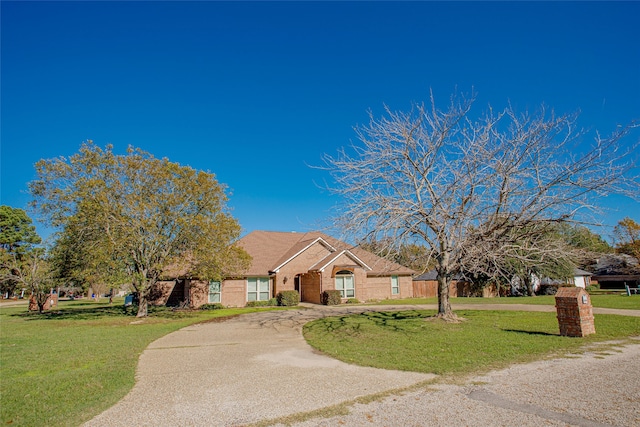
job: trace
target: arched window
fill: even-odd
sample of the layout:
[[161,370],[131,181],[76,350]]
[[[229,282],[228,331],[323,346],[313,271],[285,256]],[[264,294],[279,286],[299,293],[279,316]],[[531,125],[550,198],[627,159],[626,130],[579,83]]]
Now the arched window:
[[335,289],[340,291],[342,298],[354,298],[355,296],[354,276],[352,272],[346,270],[342,270],[337,272],[335,276]]

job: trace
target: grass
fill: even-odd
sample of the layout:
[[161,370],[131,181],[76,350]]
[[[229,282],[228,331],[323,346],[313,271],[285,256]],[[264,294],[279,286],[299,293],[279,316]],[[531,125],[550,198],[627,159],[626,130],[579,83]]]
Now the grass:
[[348,363],[387,369],[394,369],[456,376],[482,372],[507,366],[513,363],[527,362],[551,355],[557,356],[582,351],[585,345],[626,338],[640,335],[640,318],[614,315],[597,315],[595,321],[597,334],[581,338],[560,337],[555,313],[459,310],[457,314],[467,320],[460,323],[448,323],[440,321],[425,321],[436,312],[432,310],[411,310],[398,312],[376,312],[357,315],[327,318],[314,321],[305,325],[303,332],[310,345],[324,353]]
[[[540,305],[555,305],[555,296],[536,296],[534,297],[511,297],[489,298],[478,298],[468,297],[451,298],[452,305],[459,304],[517,304]],[[625,295],[591,295],[591,300],[593,307],[603,308],[624,309],[631,309],[640,310],[640,295],[627,296]],[[437,304],[437,298],[409,298],[405,299],[396,299],[384,300],[374,303],[385,305],[410,305]]]
[[[71,302],[61,301],[59,309],[44,314],[26,313],[26,306],[0,308],[0,389],[1,397],[0,420],[4,425],[79,425],[116,403],[131,389],[139,356],[149,343],[182,327],[240,313],[268,310],[273,308],[232,309],[186,312],[152,308],[149,318],[139,320],[123,309],[121,299],[110,305],[89,300],[78,300]],[[304,333],[312,345],[341,360],[379,367],[446,374],[464,373],[504,366],[514,362],[524,362],[551,354],[579,351],[583,344],[640,335],[640,318],[596,315],[597,334],[583,339],[559,338],[555,313],[532,313],[464,310],[457,313],[469,320],[458,325],[423,321],[434,311],[405,311],[398,313],[371,313],[363,315],[326,319],[305,325]],[[525,303],[554,304],[553,296],[528,298],[454,298],[452,303]],[[592,297],[594,306],[607,306],[611,308],[640,308],[640,298],[604,295]],[[436,304],[436,299],[389,300],[393,304]]]
[[27,313],[26,306],[0,308],[0,362],[1,400],[0,417],[2,424],[23,426],[44,425],[50,426],[79,425],[116,403],[132,388],[139,355],[153,341],[169,333],[191,324],[242,313],[265,310],[257,308],[229,309],[206,311],[180,312],[167,309],[152,309],[149,317],[141,321],[123,309],[122,302],[111,305],[84,300],[71,302],[61,302],[59,309],[45,314]]

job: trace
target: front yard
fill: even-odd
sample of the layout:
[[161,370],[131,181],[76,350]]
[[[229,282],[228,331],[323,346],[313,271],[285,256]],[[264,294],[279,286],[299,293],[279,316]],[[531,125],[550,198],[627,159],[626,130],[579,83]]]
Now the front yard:
[[[266,310],[261,308],[226,309],[209,311],[179,312],[163,309],[152,310],[150,317],[141,320],[124,311],[121,299],[111,305],[85,300],[61,303],[58,309],[44,314],[26,313],[26,307],[0,307],[0,337],[1,421],[3,425],[44,426],[79,425],[116,403],[132,388],[139,355],[152,341],[188,325],[243,313]],[[583,345],[640,335],[640,317],[596,315],[596,334],[582,339],[559,337],[555,313],[540,313],[466,310],[457,312],[468,320],[458,325],[423,320],[435,312],[422,310],[391,313],[375,313],[318,320],[305,326],[304,332],[311,345],[346,362],[393,369],[401,369],[450,375],[482,371],[516,362],[524,362],[554,354],[564,354],[579,351]],[[640,297],[593,296],[593,306],[616,308],[640,308]],[[553,297],[487,299],[475,298],[454,298],[452,303],[532,303],[553,304]],[[389,303],[432,304],[435,300],[411,299]]]
[[449,323],[427,320],[437,312],[433,310],[408,310],[410,311],[364,313],[359,315],[325,318],[308,323],[304,328],[305,339],[315,348],[344,362],[379,368],[405,370],[446,375],[463,375],[483,372],[504,367],[510,364],[527,362],[545,357],[563,355],[583,351],[584,346],[612,340],[625,340],[629,337],[640,336],[640,318],[614,315],[595,315],[596,334],[581,338],[561,337],[555,313],[512,311],[486,311],[460,310],[455,313],[466,320],[460,323]]
[[3,425],[24,426],[68,426],[79,425],[116,403],[132,388],[138,359],[143,350],[153,341],[169,333],[191,324],[221,317],[262,310],[253,308],[215,310],[211,311],[177,312],[166,309],[155,309],[148,318],[141,320],[124,312],[121,298],[111,306],[90,300],[62,301],[59,309],[42,315],[26,312],[26,306],[0,308],[0,337],[1,421]]

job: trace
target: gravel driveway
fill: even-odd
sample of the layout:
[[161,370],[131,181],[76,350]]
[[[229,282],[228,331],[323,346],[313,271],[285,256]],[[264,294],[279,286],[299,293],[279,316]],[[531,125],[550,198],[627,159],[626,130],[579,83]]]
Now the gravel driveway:
[[[172,333],[152,343],[140,357],[135,386],[124,399],[86,424],[90,426],[237,426],[320,409],[381,392],[391,392],[388,398],[366,404],[351,404],[350,414],[328,418],[314,418],[293,426],[514,426],[636,426],[640,425],[640,338],[633,345],[619,346],[605,353],[586,354],[577,358],[550,360],[512,367],[469,380],[463,384],[428,383],[435,379],[434,375],[367,368],[347,364],[314,352],[301,336],[302,325],[311,320],[329,315],[376,310],[431,308],[424,306],[380,307],[315,307],[308,310],[293,310],[247,314],[224,321],[194,325]],[[417,384],[423,384],[409,392],[398,391]],[[554,307],[528,306],[533,309],[546,311]],[[626,311],[639,317],[640,311]],[[474,309],[493,308],[475,305]]]

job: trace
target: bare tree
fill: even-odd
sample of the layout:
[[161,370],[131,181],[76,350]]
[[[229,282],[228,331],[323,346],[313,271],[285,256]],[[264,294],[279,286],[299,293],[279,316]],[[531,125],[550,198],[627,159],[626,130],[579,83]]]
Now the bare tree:
[[498,113],[490,108],[478,118],[472,118],[471,110],[475,97],[471,97],[453,96],[447,109],[438,110],[432,95],[430,105],[417,104],[408,112],[395,112],[387,108],[384,117],[377,119],[371,115],[369,125],[355,129],[360,143],[334,156],[326,156],[325,161],[335,180],[332,190],[344,199],[336,223],[356,240],[373,239],[399,244],[414,243],[427,245],[435,262],[438,275],[438,316],[448,319],[454,318],[449,299],[449,288],[452,277],[462,271],[479,272],[488,268],[487,258],[500,260],[510,256],[533,262],[555,256],[556,247],[547,248],[537,236],[545,223],[574,222],[585,211],[597,208],[595,198],[612,192],[638,196],[639,178],[631,175],[634,163],[630,156],[638,142],[627,150],[619,149],[618,144],[634,126],[620,127],[608,138],[596,134],[592,147],[586,147],[582,140],[586,133],[575,128],[576,115],[558,116],[544,108],[537,114],[518,114],[510,107]]

